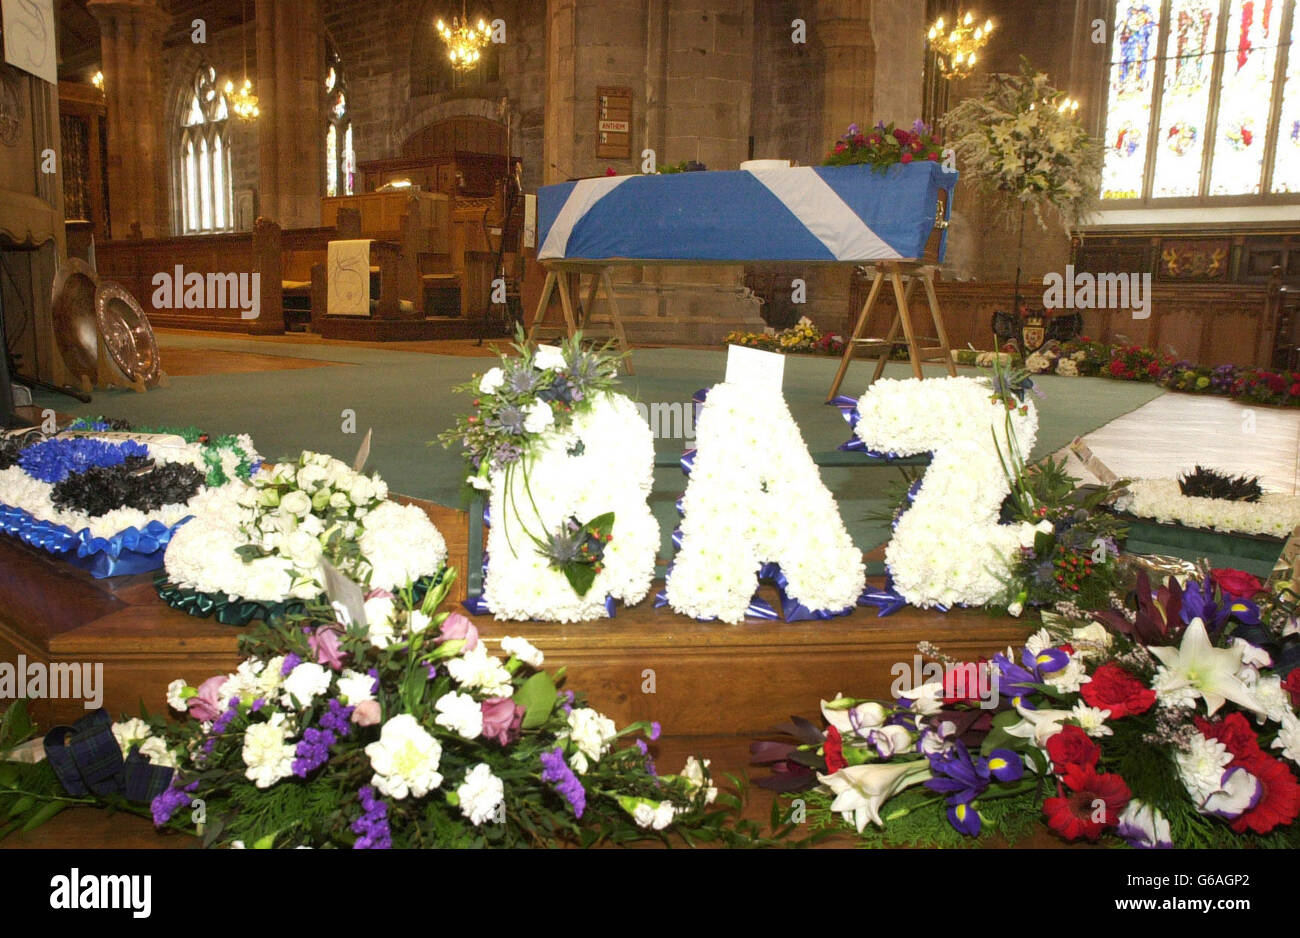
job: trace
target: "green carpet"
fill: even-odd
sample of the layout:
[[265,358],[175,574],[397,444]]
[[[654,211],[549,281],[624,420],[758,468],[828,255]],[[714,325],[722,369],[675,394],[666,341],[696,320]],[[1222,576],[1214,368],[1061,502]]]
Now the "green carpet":
[[[105,415],[141,425],[198,426],[212,433],[248,432],[267,457],[282,457],[312,448],[351,461],[367,428],[375,429],[369,468],[379,471],[394,491],[452,506],[462,506],[462,461],[456,453],[429,443],[469,404],[451,393],[452,387],[489,368],[492,360],[350,347],[261,342],[250,340],[167,334],[159,337],[165,368],[167,347],[210,348],[348,363],[311,369],[171,378],[171,385],[142,394],[120,390],[97,392],[88,406],[59,395],[37,394],[35,404],[79,415]],[[1164,393],[1152,385],[1097,379],[1047,376],[1039,380],[1040,433],[1034,456],[1046,455]],[[626,394],[645,403],[689,401],[695,391],[723,379],[725,352],[660,348],[635,351],[636,375],[625,379]],[[823,404],[838,362],[828,357],[789,356],[786,364],[785,395],[811,450],[833,449],[848,438],[849,430],[836,409]],[[881,490],[898,475],[897,469],[823,469],[823,478],[840,502],[842,515],[857,544],[866,550],[886,540],[887,524],[869,517],[882,508]],[[680,471],[657,469],[654,508],[664,530],[664,556],[675,519],[674,503],[684,485]],[[866,387],[873,363],[855,362],[844,384],[844,392],[857,395]],[[343,433],[344,411],[355,411],[356,434]],[[907,365],[891,364],[888,377],[907,377]],[[663,450],[682,449],[682,440],[659,440]]]

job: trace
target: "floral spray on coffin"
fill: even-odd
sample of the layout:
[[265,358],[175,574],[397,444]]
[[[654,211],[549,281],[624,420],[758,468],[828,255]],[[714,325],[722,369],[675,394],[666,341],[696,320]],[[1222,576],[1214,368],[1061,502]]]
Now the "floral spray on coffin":
[[461,442],[472,469],[469,484],[488,493],[491,533],[481,609],[506,620],[584,621],[612,616],[615,600],[634,605],[648,594],[653,577],[660,530],[646,502],[653,483],[653,434],[628,397],[615,391],[619,358],[607,348],[584,350],[580,334],[560,348],[529,348],[521,337],[515,346],[517,357],[502,357],[500,364],[461,389],[475,394],[475,411],[442,437],[444,443]]

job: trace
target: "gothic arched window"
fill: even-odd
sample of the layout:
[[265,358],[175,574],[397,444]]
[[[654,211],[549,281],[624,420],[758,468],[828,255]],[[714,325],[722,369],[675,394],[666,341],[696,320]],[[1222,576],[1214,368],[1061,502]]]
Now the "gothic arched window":
[[352,195],[356,166],[353,132],[349,114],[348,89],[346,79],[336,53],[330,52],[327,59],[327,69],[325,79],[326,102],[325,161],[326,171],[325,190],[327,196]]
[[182,233],[191,234],[233,230],[234,225],[227,101],[217,85],[215,69],[204,64],[197,70],[191,86],[182,98],[181,125],[177,154]]
[[1156,207],[1177,199],[1251,201],[1300,193],[1300,15],[1296,0],[1118,0],[1114,6],[1105,135],[1106,155],[1101,195],[1108,200],[1137,200]]

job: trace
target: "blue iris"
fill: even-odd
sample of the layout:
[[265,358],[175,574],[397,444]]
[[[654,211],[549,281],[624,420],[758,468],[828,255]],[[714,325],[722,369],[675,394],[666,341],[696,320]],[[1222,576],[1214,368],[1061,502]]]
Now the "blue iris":
[[1189,580],[1183,590],[1180,617],[1186,625],[1196,618],[1200,618],[1210,633],[1218,633],[1232,618],[1245,625],[1256,625],[1261,621],[1258,605],[1246,599],[1221,596],[1212,581],[1199,582],[1195,580]]
[[974,803],[994,782],[1016,782],[1023,776],[1024,767],[1019,755],[1009,749],[995,749],[986,757],[974,759],[964,744],[959,742],[946,752],[928,756],[934,777],[924,783],[927,788],[945,795],[950,823],[961,833],[974,837],[980,832],[982,821]]
[[55,485],[71,474],[79,474],[94,466],[114,466],[122,464],[129,457],[149,458],[149,450],[145,445],[132,441],[113,443],[87,438],[55,438],[25,448],[17,462],[31,477]]

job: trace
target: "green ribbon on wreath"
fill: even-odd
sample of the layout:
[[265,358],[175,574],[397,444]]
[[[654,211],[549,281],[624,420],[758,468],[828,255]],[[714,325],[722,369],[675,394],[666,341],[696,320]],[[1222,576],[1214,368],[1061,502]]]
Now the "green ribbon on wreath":
[[[165,571],[155,576],[154,585],[159,596],[168,606],[199,618],[214,618],[219,624],[242,627],[257,619],[274,625],[286,617],[306,614],[307,603],[301,599],[292,599],[276,603],[233,599],[223,592],[207,593],[178,586],[168,580]],[[421,578],[413,586],[413,598],[417,606],[431,589],[441,583],[446,574],[445,566],[435,574]],[[324,594],[319,598],[324,601]]]

